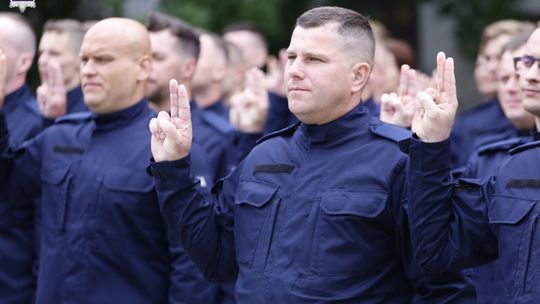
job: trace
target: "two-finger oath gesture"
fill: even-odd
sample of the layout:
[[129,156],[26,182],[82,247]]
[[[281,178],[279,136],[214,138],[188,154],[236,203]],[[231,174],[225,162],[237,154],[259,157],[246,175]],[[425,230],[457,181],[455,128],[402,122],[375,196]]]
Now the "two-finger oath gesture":
[[150,121],[149,126],[151,133],[151,148],[153,156],[156,162],[165,161],[174,161],[186,157],[190,152],[192,141],[192,129],[190,107],[187,91],[184,85],[179,85],[177,81],[173,79],[169,84],[171,107],[171,114],[161,110],[158,116]]
[[454,62],[452,58],[447,58],[443,52],[439,52],[437,56],[436,89],[430,88],[417,94],[418,106],[417,113],[414,118],[412,124],[412,131],[422,140],[426,142],[438,142],[443,141],[449,138],[458,106],[456,91],[456,84],[454,72]]

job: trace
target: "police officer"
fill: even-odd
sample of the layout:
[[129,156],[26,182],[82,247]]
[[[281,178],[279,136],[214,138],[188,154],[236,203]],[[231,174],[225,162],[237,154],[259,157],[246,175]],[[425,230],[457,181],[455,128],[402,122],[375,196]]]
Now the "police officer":
[[[204,279],[167,231],[161,217],[152,179],[146,172],[146,163],[151,155],[150,150],[148,123],[155,113],[150,110],[144,95],[145,84],[151,69],[150,41],[145,27],[136,21],[118,18],[110,18],[98,22],[85,35],[81,49],[81,79],[85,102],[92,112],[65,115],[14,154],[8,152],[8,130],[5,123],[5,114],[0,110],[0,150],[2,154],[0,161],[0,199],[13,202],[19,198],[30,199],[41,193],[42,232],[36,303],[157,303],[172,302],[207,303],[207,299],[199,299],[196,281]],[[176,277],[178,268],[184,269],[180,278]]]
[[44,31],[39,43],[39,53],[38,64],[41,80],[41,84],[37,90],[40,107],[43,116],[52,120],[61,115],[78,112],[89,111],[84,103],[79,74],[79,52],[84,33],[83,25],[78,21],[70,19],[63,20],[50,20],[45,23],[44,27]]
[[302,123],[264,138],[235,170],[215,187],[219,193],[216,204],[206,204],[193,188],[189,159],[192,130],[188,99],[185,88],[172,81],[171,92],[171,115],[161,112],[150,122],[152,149],[155,162],[150,165],[156,180],[162,213],[198,266],[209,279],[221,281],[237,278],[236,295],[240,303],[386,302],[399,303],[428,300],[439,303],[472,300],[471,286],[457,273],[448,273],[435,277],[426,277],[419,272],[412,256],[404,198],[404,173],[407,157],[399,151],[397,141],[410,136],[408,132],[383,123],[371,117],[359,101],[362,90],[368,79],[373,59],[373,35],[366,19],[355,11],[334,7],[319,7],[303,14],[297,21],[287,53],[286,79],[289,107]]
[[[538,201],[540,185],[540,174],[536,166],[540,161],[540,139],[537,132],[533,141],[513,149],[510,156],[491,178],[482,184],[475,180],[462,179],[455,182],[449,176],[449,135],[457,104],[453,71],[453,61],[439,54],[437,67],[440,81],[437,90],[419,93],[423,111],[422,122],[414,126],[417,135],[423,142],[413,139],[410,143],[411,165],[409,185],[411,202],[410,215],[416,258],[425,270],[434,272],[478,265],[499,258],[498,262],[502,275],[500,284],[504,303],[535,303],[540,296],[538,280],[539,264],[535,262],[540,258],[538,226],[540,207]],[[524,107],[535,116],[536,130],[540,130],[540,29],[536,29],[530,37],[526,45],[525,55],[515,60],[520,79]]]
[[[0,16],[0,47],[3,51],[6,60],[5,64],[6,74],[2,84],[5,89],[2,93],[6,94],[3,108],[7,125],[11,131],[9,142],[11,146],[18,147],[25,141],[37,135],[43,129],[43,120],[35,98],[31,93],[26,82],[27,74],[32,64],[36,46],[36,38],[31,26],[24,18],[17,14],[2,12]],[[35,283],[32,274],[33,248],[33,214],[30,201],[25,202],[21,200],[8,201],[5,197],[0,197],[0,265],[0,303],[31,303]]]
[[524,31],[531,31],[535,28],[532,23],[513,20],[501,20],[490,25],[484,29],[475,66],[475,78],[479,92],[488,99],[461,113],[456,119],[452,133],[452,159],[454,168],[459,168],[465,165],[469,157],[480,146],[495,141],[511,138],[517,136],[517,131],[509,120],[505,116],[497,97],[497,73],[502,47],[513,37]]

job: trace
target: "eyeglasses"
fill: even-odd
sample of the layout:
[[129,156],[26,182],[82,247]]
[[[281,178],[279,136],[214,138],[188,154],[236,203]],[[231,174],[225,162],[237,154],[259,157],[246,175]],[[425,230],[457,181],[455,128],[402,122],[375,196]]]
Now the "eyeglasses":
[[522,71],[525,67],[525,69],[529,69],[533,66],[535,62],[539,62],[540,64],[540,57],[535,57],[528,55],[523,55],[525,56],[518,57],[514,57],[513,59],[514,63],[514,67],[517,72]]

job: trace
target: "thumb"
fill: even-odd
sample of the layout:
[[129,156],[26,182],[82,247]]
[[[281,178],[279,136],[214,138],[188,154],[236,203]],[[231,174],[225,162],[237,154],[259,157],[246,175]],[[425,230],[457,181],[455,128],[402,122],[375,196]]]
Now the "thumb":
[[419,102],[420,107],[422,108],[427,112],[437,112],[437,107],[432,97],[425,92],[419,92],[417,95],[417,99]]

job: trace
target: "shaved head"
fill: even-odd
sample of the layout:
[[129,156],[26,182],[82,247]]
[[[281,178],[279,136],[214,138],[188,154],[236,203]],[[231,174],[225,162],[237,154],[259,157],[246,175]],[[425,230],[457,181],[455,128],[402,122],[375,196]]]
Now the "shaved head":
[[141,23],[132,19],[122,18],[109,18],[98,22],[88,30],[83,41],[94,40],[108,41],[109,43],[114,45],[114,47],[126,52],[126,54],[134,57],[135,58],[146,55],[151,55],[151,46],[148,32],[145,26]]

